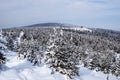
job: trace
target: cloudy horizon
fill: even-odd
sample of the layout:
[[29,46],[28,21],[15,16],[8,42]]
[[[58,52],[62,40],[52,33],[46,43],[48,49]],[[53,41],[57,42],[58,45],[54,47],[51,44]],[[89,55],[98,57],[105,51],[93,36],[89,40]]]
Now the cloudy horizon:
[[70,24],[86,26],[92,28],[103,28],[108,29],[119,30],[120,31],[120,10],[120,1],[118,0],[0,0],[0,27],[13,27],[29,25],[41,23],[52,22],[62,23],[66,23]]

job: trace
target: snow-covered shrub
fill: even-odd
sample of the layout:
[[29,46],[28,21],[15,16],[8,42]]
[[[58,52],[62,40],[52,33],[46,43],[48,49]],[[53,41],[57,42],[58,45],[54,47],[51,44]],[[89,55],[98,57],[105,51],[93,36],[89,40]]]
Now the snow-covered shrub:
[[120,54],[116,54],[116,61],[112,67],[111,70],[112,74],[113,74],[118,77],[120,77]]
[[6,58],[3,53],[0,52],[0,68],[1,70],[4,63],[5,65],[6,59]]
[[8,49],[12,51],[16,52],[18,45],[18,40],[19,34],[18,36],[19,32],[16,30],[17,31],[7,30],[5,31],[3,31],[3,35],[6,40],[6,42],[5,47],[6,45]]
[[26,32],[28,31],[24,32],[24,34],[22,37],[21,35],[20,44],[18,47],[17,51],[20,58],[27,58],[27,60],[31,62],[32,64],[33,62],[33,65],[39,64],[38,65],[42,63],[43,55],[45,49],[43,48],[45,48],[44,43],[41,42],[41,38],[39,41],[40,35],[43,37],[44,35],[37,33],[38,34],[34,34],[39,31],[32,31],[28,32],[30,31]]
[[5,65],[6,59],[6,58],[4,54],[5,51],[7,47],[5,46],[6,40],[3,38],[2,31],[0,33],[0,68],[1,70],[4,63]]

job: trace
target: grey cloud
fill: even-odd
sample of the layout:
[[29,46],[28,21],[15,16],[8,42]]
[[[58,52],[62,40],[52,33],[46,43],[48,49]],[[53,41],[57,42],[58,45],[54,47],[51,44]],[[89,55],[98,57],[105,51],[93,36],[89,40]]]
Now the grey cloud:
[[[0,0],[0,14],[1,18],[0,19],[0,26],[7,26],[5,27],[16,26],[27,25],[36,23],[47,22],[61,22],[77,24],[89,25],[94,24],[97,26],[103,25],[107,25],[108,24],[113,26],[113,25],[117,26],[119,25],[118,21],[119,19],[120,21],[120,4],[119,6],[120,1],[118,0]],[[112,20],[107,21],[109,18],[109,16],[111,20],[112,18],[113,20]],[[118,16],[117,18],[113,16]],[[114,22],[112,21],[114,20],[117,22]],[[112,16],[114,17],[111,17]]]

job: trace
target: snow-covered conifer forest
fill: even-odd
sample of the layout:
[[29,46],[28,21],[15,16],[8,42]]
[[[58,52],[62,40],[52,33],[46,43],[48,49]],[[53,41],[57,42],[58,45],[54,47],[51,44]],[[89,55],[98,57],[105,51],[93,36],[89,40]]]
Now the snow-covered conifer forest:
[[0,34],[0,80],[120,80],[120,32],[118,31],[113,31],[111,30],[87,28],[82,26],[74,26],[58,24],[46,25],[40,25],[36,24],[38,25],[27,26],[19,28],[17,28],[1,29]]

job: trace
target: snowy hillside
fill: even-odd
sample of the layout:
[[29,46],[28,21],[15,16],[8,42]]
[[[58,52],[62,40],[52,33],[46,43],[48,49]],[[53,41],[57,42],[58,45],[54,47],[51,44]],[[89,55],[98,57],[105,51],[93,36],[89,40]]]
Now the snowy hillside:
[[120,76],[120,33],[118,32],[103,30],[92,30],[88,28],[82,27],[75,27],[70,26],[69,28],[67,27],[33,27],[17,28],[5,29],[1,30],[0,35],[0,80],[119,80]]
[[[0,75],[0,80],[66,80],[66,77],[58,73],[52,74],[51,73],[51,69],[49,69],[47,65],[43,64],[39,66],[34,66],[29,62],[24,59],[25,60],[21,60],[17,57],[16,53],[10,52],[8,53],[7,54],[7,58],[11,61],[9,61],[6,63],[7,69],[1,72]],[[86,68],[82,67],[81,67],[79,71],[80,75],[80,77],[77,77],[73,80],[105,80],[107,76],[108,75],[106,75],[101,72],[92,71]],[[110,75],[109,78],[109,80],[117,80],[115,76]]]

